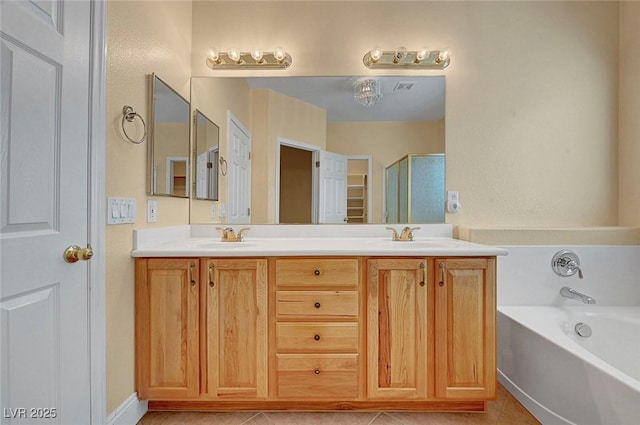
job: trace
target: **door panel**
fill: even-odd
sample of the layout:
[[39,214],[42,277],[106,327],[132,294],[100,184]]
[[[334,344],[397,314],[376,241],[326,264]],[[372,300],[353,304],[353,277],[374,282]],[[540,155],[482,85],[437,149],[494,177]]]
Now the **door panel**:
[[[89,268],[87,262],[66,263],[62,254],[69,245],[87,246],[88,241],[88,202],[90,74],[92,4],[88,2],[62,1],[14,2],[2,1],[0,5],[0,108],[1,114],[0,239],[2,254],[0,299],[2,355],[1,405],[7,409],[25,407],[56,408],[56,417],[41,423],[90,423],[89,307]],[[12,418],[6,423],[27,423]]]
[[347,215],[346,205],[347,193],[347,157],[336,153],[324,151],[320,151],[319,196],[319,223],[345,223]]
[[380,259],[368,261],[368,327],[368,367],[369,397],[374,398],[426,398],[427,366],[427,291],[426,260],[416,259]]
[[227,209],[228,223],[250,223],[251,189],[251,162],[250,158],[251,142],[250,134],[234,119],[229,119],[229,141],[228,164],[228,202]]

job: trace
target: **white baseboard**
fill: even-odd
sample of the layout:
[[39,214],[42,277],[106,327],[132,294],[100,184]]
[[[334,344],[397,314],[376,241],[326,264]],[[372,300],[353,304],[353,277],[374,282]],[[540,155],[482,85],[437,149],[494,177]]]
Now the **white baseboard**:
[[133,393],[107,417],[107,425],[136,425],[148,410],[148,402],[145,400],[140,400],[137,395],[137,393]]

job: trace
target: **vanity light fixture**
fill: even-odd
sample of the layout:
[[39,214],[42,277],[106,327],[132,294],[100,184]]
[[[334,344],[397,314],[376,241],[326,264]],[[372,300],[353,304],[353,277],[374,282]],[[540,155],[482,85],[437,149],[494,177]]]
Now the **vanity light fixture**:
[[363,60],[364,65],[372,69],[378,68],[381,69],[398,68],[421,69],[445,69],[450,63],[450,50],[432,51],[425,47],[418,50],[408,51],[404,46],[392,51],[383,51],[378,46],[365,53]]
[[212,69],[247,69],[251,68],[270,69],[287,69],[292,63],[292,57],[281,48],[277,47],[273,52],[264,52],[260,49],[256,48],[247,53],[231,47],[227,52],[221,52],[214,48],[210,49],[207,55],[206,60],[207,65]]

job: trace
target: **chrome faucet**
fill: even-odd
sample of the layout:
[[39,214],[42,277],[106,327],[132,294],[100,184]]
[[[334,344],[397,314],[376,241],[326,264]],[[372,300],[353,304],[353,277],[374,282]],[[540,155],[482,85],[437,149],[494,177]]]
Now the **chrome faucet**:
[[586,304],[596,304],[596,300],[591,297],[581,293],[567,286],[561,288],[560,295],[566,298],[575,299],[580,301]]
[[393,232],[392,236],[392,240],[395,241],[412,241],[414,240],[413,231],[416,230],[420,229],[420,227],[411,228],[407,226],[403,228],[400,234],[393,228],[392,227],[388,227],[385,229],[390,230]]
[[220,227],[216,227],[217,230],[221,230],[222,234],[221,241],[224,242],[242,242],[244,239],[244,232],[250,230],[250,228],[243,228],[239,230],[236,234],[233,228],[229,227],[224,228]]

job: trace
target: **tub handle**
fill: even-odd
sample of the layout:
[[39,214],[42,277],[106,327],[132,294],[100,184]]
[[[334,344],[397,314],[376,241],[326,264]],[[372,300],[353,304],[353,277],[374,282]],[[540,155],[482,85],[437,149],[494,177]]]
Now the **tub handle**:
[[441,278],[439,284],[440,287],[444,286],[445,272],[445,266],[444,262],[440,262],[439,265],[439,266],[441,273]]

